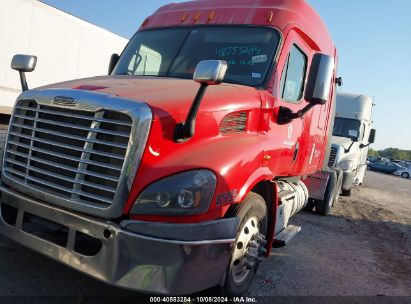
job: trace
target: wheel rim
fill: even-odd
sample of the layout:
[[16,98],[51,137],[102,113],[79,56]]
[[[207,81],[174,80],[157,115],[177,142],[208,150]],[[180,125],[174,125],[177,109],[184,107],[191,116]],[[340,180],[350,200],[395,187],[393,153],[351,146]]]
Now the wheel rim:
[[[259,253],[259,246],[255,247],[250,247],[250,243],[252,243],[255,236],[259,234],[259,229],[260,221],[255,217],[250,217],[247,221],[243,227],[239,235],[233,252],[232,259],[230,267],[231,271],[231,275],[233,279],[237,284],[241,284],[248,276],[252,270],[253,267],[249,268],[251,262],[247,258],[246,256],[253,256],[257,257]],[[255,264],[258,261],[254,261]]]
[[403,172],[402,177],[408,179],[409,177],[408,173],[404,173]]

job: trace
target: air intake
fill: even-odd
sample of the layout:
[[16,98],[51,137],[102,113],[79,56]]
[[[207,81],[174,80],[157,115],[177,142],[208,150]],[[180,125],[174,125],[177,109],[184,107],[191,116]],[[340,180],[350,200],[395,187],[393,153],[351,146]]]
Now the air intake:
[[222,121],[220,125],[220,134],[243,133],[247,131],[247,129],[248,113],[246,112],[236,112],[238,113],[233,113],[226,116]]

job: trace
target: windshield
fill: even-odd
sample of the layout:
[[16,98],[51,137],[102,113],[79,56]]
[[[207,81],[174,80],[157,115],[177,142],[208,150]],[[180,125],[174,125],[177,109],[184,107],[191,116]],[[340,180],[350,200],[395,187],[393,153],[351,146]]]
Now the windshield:
[[252,86],[258,86],[262,85],[268,73],[279,43],[280,36],[276,30],[268,28],[250,27],[220,27],[174,28],[143,31],[136,34],[132,39],[122,55],[113,73],[115,75],[154,76],[192,79],[197,64],[203,60],[226,60],[229,67],[224,81]]
[[336,136],[349,138],[355,141],[359,139],[360,139],[362,131],[361,130],[361,122],[357,120],[353,119],[340,118],[336,118],[334,124],[333,135]]

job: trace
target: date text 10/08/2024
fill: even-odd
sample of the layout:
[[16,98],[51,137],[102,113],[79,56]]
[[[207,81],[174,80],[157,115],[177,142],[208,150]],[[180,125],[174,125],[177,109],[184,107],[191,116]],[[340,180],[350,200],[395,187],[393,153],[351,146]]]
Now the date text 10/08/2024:
[[253,297],[231,297],[233,298],[225,297],[204,297],[198,296],[200,297],[150,297],[150,303],[258,303],[257,299]]

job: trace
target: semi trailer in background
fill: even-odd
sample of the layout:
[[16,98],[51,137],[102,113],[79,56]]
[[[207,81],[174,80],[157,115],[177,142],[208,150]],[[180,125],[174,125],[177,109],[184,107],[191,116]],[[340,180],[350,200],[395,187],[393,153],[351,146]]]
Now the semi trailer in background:
[[[220,0],[202,0],[166,5],[147,18],[121,55],[110,56],[109,75],[64,82],[26,91],[18,98],[12,116],[3,157],[0,232],[15,241],[98,279],[117,286],[159,294],[188,294],[219,285],[224,295],[240,295],[245,293],[252,282],[260,262],[275,247],[284,246],[300,228],[289,224],[289,219],[307,205],[310,194],[302,178],[328,169],[335,109],[336,85],[340,82],[336,75],[338,57],[334,43],[322,19],[305,0],[224,1]],[[33,56],[15,56],[11,64],[24,81],[24,72],[33,71],[36,63]]]
[[107,62],[110,55],[114,52],[120,52],[125,46],[128,40],[64,12],[52,7],[37,0],[1,0],[0,17],[0,112],[2,123],[7,122],[17,97],[21,92],[19,76],[10,69],[10,63],[14,54],[36,54],[38,60],[36,72],[28,75],[28,81],[32,88],[51,83],[103,74],[107,72]]

